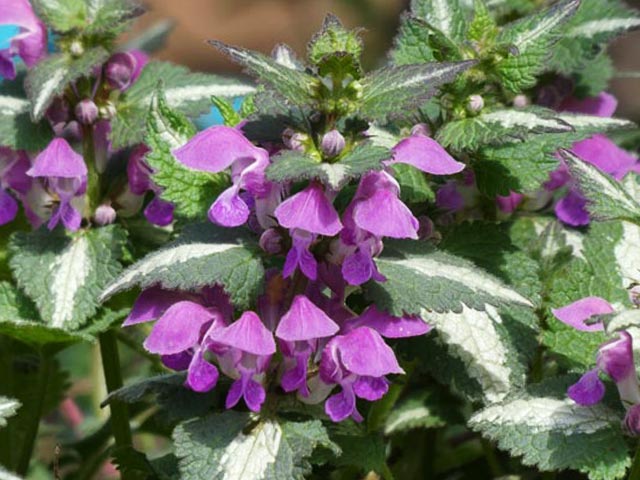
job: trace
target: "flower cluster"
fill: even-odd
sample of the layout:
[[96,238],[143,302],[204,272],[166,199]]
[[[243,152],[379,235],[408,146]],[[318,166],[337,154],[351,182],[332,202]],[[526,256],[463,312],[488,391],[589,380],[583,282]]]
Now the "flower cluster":
[[[627,412],[625,417],[624,424],[628,432],[633,435],[640,435],[640,386],[634,361],[633,346],[633,339],[629,331],[622,331],[615,334],[615,338],[608,341],[599,347],[596,359],[596,367],[583,375],[578,382],[568,388],[568,396],[578,404],[587,406],[597,404],[603,399],[605,392],[605,386],[600,377],[600,372],[616,383],[620,398]],[[580,331],[592,332],[605,330],[603,316],[610,315],[615,312],[613,306],[603,299],[598,297],[587,297],[560,308],[553,310],[553,314],[562,322]]]
[[[269,276],[266,293],[258,299],[258,312],[245,311],[234,322],[232,305],[220,287],[204,288],[195,293],[168,291],[155,287],[144,291],[137,300],[124,326],[156,321],[143,346],[150,352],[160,355],[164,364],[171,369],[187,371],[186,385],[195,391],[204,392],[215,388],[220,372],[234,380],[227,394],[226,407],[232,409],[242,398],[250,410],[259,411],[266,398],[266,390],[277,382],[284,392],[296,392],[301,400],[310,403],[325,402],[325,411],[333,421],[340,421],[350,417],[359,422],[362,418],[356,407],[356,397],[372,401],[381,398],[388,389],[387,375],[403,373],[393,352],[382,337],[397,338],[421,335],[430,331],[429,325],[417,317],[394,317],[371,307],[358,316],[346,307],[336,293],[328,298],[321,290],[341,281],[334,271],[333,280],[310,282],[304,292],[287,299],[291,284],[273,271]],[[335,387],[341,388],[338,393],[331,394]]]

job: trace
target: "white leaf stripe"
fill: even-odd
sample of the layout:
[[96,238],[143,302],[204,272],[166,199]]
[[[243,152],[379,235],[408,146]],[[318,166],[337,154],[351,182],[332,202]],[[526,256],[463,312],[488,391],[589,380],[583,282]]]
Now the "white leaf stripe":
[[450,353],[463,361],[467,366],[467,373],[479,382],[486,400],[491,403],[503,400],[512,388],[512,382],[511,377],[513,372],[509,365],[514,360],[510,358],[508,349],[494,325],[502,322],[497,310],[490,305],[485,305],[485,311],[474,310],[464,306],[461,313],[450,312],[444,313],[436,313],[424,312],[420,316],[435,326],[442,340],[447,346]]
[[0,480],[22,480],[20,477],[12,473],[7,471],[1,466],[0,467]]
[[103,301],[118,291],[124,289],[131,287],[141,279],[151,274],[157,274],[164,270],[169,270],[172,266],[195,259],[221,253],[227,252],[235,248],[241,248],[238,244],[222,243],[188,243],[163,250],[149,255],[138,262],[125,271],[116,282],[112,283],[100,296],[100,301]]
[[227,97],[236,97],[250,94],[255,91],[255,87],[247,84],[236,83],[238,84],[215,84],[207,85],[185,86],[169,88],[164,91],[168,104],[174,108],[178,108],[187,103],[201,100],[212,96]]
[[493,112],[482,114],[478,119],[488,123],[495,123],[507,128],[519,127],[538,128],[547,128],[556,131],[571,131],[572,127],[556,117],[552,118],[544,117],[532,112],[513,110],[498,110]]
[[522,52],[526,50],[531,44],[536,42],[541,37],[546,35],[560,24],[572,16],[580,4],[580,0],[572,0],[553,7],[549,10],[547,15],[542,16],[532,29],[517,34],[512,43]]
[[613,129],[633,128],[635,125],[633,122],[623,119],[604,117],[600,117],[589,115],[559,114],[555,117],[577,129],[584,128],[598,128],[606,130]]
[[43,113],[49,101],[52,97],[57,88],[59,88],[60,84],[67,74],[68,72],[68,67],[62,65],[60,68],[56,69],[50,78],[43,83],[33,102],[33,111],[34,117],[39,118]]
[[640,27],[640,18],[607,18],[609,19],[595,20],[583,23],[570,29],[567,36],[572,37],[578,36],[583,37],[590,38],[596,35],[604,33],[615,33]]
[[14,115],[28,111],[29,105],[29,101],[25,99],[9,96],[0,96],[0,114],[5,115]]
[[19,407],[21,406],[21,403],[17,400],[1,396],[0,397],[0,427],[5,426],[7,423],[5,419],[14,415]]
[[437,28],[450,37],[452,34],[452,27],[454,8],[449,2],[448,0],[431,0],[432,14],[428,16],[428,20]]
[[61,253],[50,267],[52,278],[49,288],[53,310],[51,317],[51,326],[59,328],[64,327],[66,322],[73,320],[75,305],[74,299],[77,292],[83,288],[92,268],[92,262],[89,252],[90,245],[86,236],[80,236],[72,241],[68,247]]
[[626,289],[640,282],[640,226],[626,222],[622,222],[622,226],[623,230],[621,238],[614,248],[614,255],[616,259],[616,263],[623,282],[623,287]]
[[269,465],[276,462],[282,438],[282,429],[278,423],[271,421],[265,421],[257,426],[249,435],[239,434],[226,448],[216,468],[218,474],[223,474],[222,480],[259,480],[265,478]]
[[569,398],[533,397],[529,398],[520,398],[508,402],[504,402],[490,406],[472,416],[470,420],[470,427],[480,427],[484,424],[490,424],[494,428],[498,426],[521,426],[527,428],[532,434],[541,432],[558,431],[565,435],[594,433],[599,430],[609,427],[613,424],[619,424],[620,418],[617,413],[602,405],[587,407],[578,405]]
[[410,409],[406,409],[397,414],[389,421],[385,425],[384,434],[389,435],[397,431],[402,430],[405,425],[409,425],[423,418],[428,418],[431,414],[430,410],[425,406],[419,405]]
[[475,292],[487,294],[492,297],[502,299],[502,300],[532,306],[531,302],[518,293],[514,290],[506,286],[498,280],[482,272],[476,268],[451,264],[449,263],[442,263],[436,259],[424,256],[389,260],[380,257],[377,261],[378,264],[388,263],[395,266],[400,266],[410,270],[414,270],[427,277],[438,277],[447,279],[461,284]]

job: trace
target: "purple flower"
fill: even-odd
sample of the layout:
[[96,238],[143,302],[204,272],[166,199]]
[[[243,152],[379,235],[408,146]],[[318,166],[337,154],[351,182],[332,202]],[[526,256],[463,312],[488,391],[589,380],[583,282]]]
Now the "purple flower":
[[599,370],[597,368],[589,371],[582,376],[578,382],[569,387],[567,393],[569,397],[577,403],[584,406],[588,406],[596,404],[600,402],[604,396],[605,392],[605,386],[599,377]]
[[626,407],[640,403],[640,388],[635,367],[632,345],[632,337],[627,331],[618,332],[618,338],[612,340],[602,345],[599,349],[596,362],[598,368],[609,376],[616,384],[621,400]]
[[462,210],[465,204],[465,200],[458,188],[457,182],[453,181],[447,181],[436,193],[436,204],[439,208],[448,212],[456,212]]
[[149,59],[147,54],[139,50],[133,50],[129,52],[118,52],[111,56],[105,67],[105,78],[111,87],[120,91],[124,91],[130,87],[137,79],[140,75],[143,68]]
[[380,399],[388,390],[388,382],[384,375],[396,373],[404,373],[400,367],[391,348],[385,344],[381,336],[373,329],[366,327],[359,327],[344,335],[340,335],[331,339],[323,351],[320,366],[320,379],[326,384],[336,384],[340,386],[342,391],[329,397],[325,404],[325,412],[333,421],[338,422],[350,417],[357,421],[364,420],[356,408],[356,396],[371,401]]
[[15,25],[19,27],[19,33],[12,38],[8,49],[0,50],[0,76],[10,79],[15,79],[16,71],[13,59],[16,55],[20,57],[28,67],[32,67],[45,56],[47,44],[47,35],[46,26],[37,18],[28,0],[0,0],[0,25]]
[[569,189],[566,195],[557,202],[554,208],[555,213],[559,220],[568,225],[574,227],[578,227],[588,225],[590,221],[589,213],[586,208],[587,200],[577,188],[572,186]]
[[287,254],[283,270],[283,278],[289,278],[298,267],[305,276],[311,280],[315,280],[317,276],[318,263],[314,256],[310,251],[310,247],[315,240],[317,236],[304,230],[295,229],[291,231],[292,246]]
[[75,197],[84,195],[86,188],[87,169],[82,156],[76,153],[64,139],[58,138],[50,142],[46,149],[37,156],[31,169],[26,174],[33,177],[46,179],[50,191],[58,197],[59,203],[48,224],[48,229],[53,229],[61,221],[66,228],[72,231],[78,230],[82,219],[81,213],[72,205],[72,201]]
[[604,326],[601,321],[588,324],[584,322],[597,315],[609,314],[614,312],[613,307],[605,300],[599,297],[586,297],[563,307],[556,309],[552,309],[552,313],[562,322],[580,331],[600,331],[604,330]]
[[629,408],[625,416],[623,423],[624,427],[628,434],[632,436],[636,436],[640,435],[640,404],[636,404]]
[[436,175],[445,175],[458,173],[465,168],[465,164],[458,162],[450,156],[442,146],[430,137],[420,134],[415,134],[400,141],[392,150],[394,154],[393,159],[389,164],[398,163],[405,163],[413,166],[424,172]]
[[320,184],[313,182],[308,187],[285,200],[276,208],[274,213],[276,218],[281,226],[291,229],[300,229],[315,234],[330,236],[336,235],[343,227],[337,212],[326,195],[323,188]]
[[343,333],[348,332],[360,327],[368,327],[374,330],[384,337],[389,338],[404,338],[423,335],[431,331],[433,327],[417,316],[409,316],[397,317],[379,310],[375,305],[371,305],[359,316],[352,320],[346,322],[343,328]]
[[237,379],[232,385],[228,393],[225,405],[227,409],[234,407],[242,397],[249,409],[255,412],[259,411],[266,397],[266,393],[262,382],[271,357],[276,352],[276,346],[272,334],[264,325],[256,313],[247,310],[238,320],[227,327],[213,333],[210,338],[213,342],[230,348],[219,357],[221,367],[228,376]]
[[513,213],[518,207],[525,197],[522,194],[511,191],[509,195],[505,196],[500,195],[496,197],[496,202],[499,209],[503,212],[509,214]]
[[145,208],[143,213],[149,222],[155,225],[162,226],[168,226],[173,220],[174,205],[160,198],[162,189],[155,184],[151,178],[153,171],[143,158],[150,150],[144,145],[140,145],[134,149],[129,158],[127,169],[128,182],[130,191],[135,195],[143,195],[148,191],[152,191],[155,196]]
[[17,152],[5,147],[0,147],[0,225],[6,224],[14,219],[17,214],[18,208],[18,204],[16,200],[9,192],[11,190],[20,198],[24,198],[31,186],[32,180],[26,173],[30,166],[29,160],[24,152]]
[[280,344],[285,358],[285,370],[280,383],[286,392],[298,391],[304,398],[310,394],[307,385],[307,369],[309,360],[318,347],[318,339],[332,336],[338,332],[339,326],[324,312],[303,295],[297,295],[293,300],[290,308],[282,317],[274,335],[281,340]]
[[240,195],[240,190],[245,190],[257,197],[261,197],[268,193],[269,187],[264,177],[264,171],[269,163],[269,155],[267,151],[254,145],[248,140],[236,129],[224,126],[214,126],[200,132],[181,147],[172,152],[178,161],[191,168],[216,173],[231,168],[231,177],[233,185],[223,192],[210,207],[209,214],[209,220],[224,226],[231,227],[242,225],[249,219],[250,208]]

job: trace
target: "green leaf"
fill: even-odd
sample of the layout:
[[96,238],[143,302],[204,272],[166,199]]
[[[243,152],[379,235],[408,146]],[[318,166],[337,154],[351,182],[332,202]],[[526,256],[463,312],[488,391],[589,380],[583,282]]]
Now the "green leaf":
[[285,151],[272,159],[272,163],[267,169],[267,178],[276,182],[282,182],[305,179],[317,179],[333,189],[338,190],[351,180],[358,178],[367,172],[375,170],[381,170],[383,166],[382,162],[392,157],[392,152],[387,148],[374,145],[370,142],[363,142],[349,151],[343,153],[337,163],[323,163],[302,152],[292,151]]
[[224,125],[233,127],[238,124],[242,121],[242,117],[234,108],[231,102],[223,98],[214,96],[211,99],[213,104],[218,110],[224,122]]
[[211,39],[209,43],[237,63],[246,67],[248,71],[260,81],[276,91],[292,104],[301,106],[313,103],[318,82],[313,76],[300,71],[291,69],[260,53],[228,45]]
[[402,16],[398,34],[394,40],[394,47],[390,54],[394,65],[407,65],[419,63],[428,63],[436,60],[434,49],[430,45],[430,39],[431,33],[423,21],[407,15]]
[[225,412],[191,420],[180,424],[174,431],[173,437],[176,455],[180,460],[179,466],[182,480],[204,479],[253,480],[301,480],[312,471],[307,459],[318,445],[338,452],[338,448],[329,438],[326,431],[319,420],[296,422],[268,419],[253,421],[249,414],[230,410]]
[[481,114],[477,116],[447,123],[437,132],[436,140],[444,146],[453,148],[457,150],[475,150],[484,145],[493,144],[502,144],[514,139],[522,140],[536,133],[556,133],[574,131],[570,124],[559,118],[557,113],[537,108],[531,111],[510,109],[500,110]]
[[340,52],[347,53],[357,60],[360,57],[363,47],[362,41],[359,36],[360,30],[349,31],[344,27],[336,16],[328,14],[325,19],[321,31],[314,35],[308,47],[308,57],[311,62],[317,65],[321,63],[327,56]]
[[497,75],[507,88],[516,93],[534,85],[538,74],[545,70],[545,61],[550,54],[550,46],[558,39],[557,28],[569,20],[580,4],[580,0],[565,0],[540,13],[528,16],[504,28],[496,40],[500,43],[510,45],[515,51],[497,63],[496,68]]
[[84,35],[99,35],[111,38],[124,31],[132,20],[144,13],[144,9],[142,9],[136,0],[91,0],[87,2],[88,18],[88,23],[84,30]]
[[623,183],[616,180],[596,167],[582,160],[567,150],[562,150],[561,155],[567,163],[572,174],[579,181],[581,189],[589,200],[588,210],[591,214],[600,219],[624,219],[640,224],[640,204],[636,191],[630,189],[634,187],[635,180],[632,175]]
[[435,200],[435,194],[428,182],[425,174],[421,171],[411,165],[398,163],[391,166],[394,177],[400,185],[401,198],[404,203],[420,203],[431,202]]
[[376,263],[381,273],[387,278],[387,282],[369,282],[365,289],[365,295],[379,307],[395,315],[418,314],[427,321],[433,312],[443,313],[450,311],[461,313],[465,305],[476,310],[484,310],[486,304],[498,306],[509,304],[532,305],[528,300],[498,279],[464,259],[433,249],[429,244],[414,244],[414,242],[387,242],[382,256],[376,259]]
[[24,150],[32,152],[44,149],[52,139],[54,135],[49,122],[44,119],[34,123],[30,115],[30,103],[24,88],[24,83],[26,71],[21,71],[14,80],[0,82],[0,145],[9,147],[15,150]]
[[413,392],[397,404],[394,407],[390,414],[387,418],[384,427],[384,431],[385,435],[391,435],[404,432],[415,429],[439,428],[445,426],[456,417],[454,411],[451,407],[451,399],[440,390],[426,390],[422,389]]
[[40,120],[44,115],[47,109],[55,98],[63,94],[66,88],[81,77],[89,75],[95,66],[100,65],[106,61],[110,54],[105,48],[99,46],[86,50],[80,57],[74,57],[69,54],[63,53],[50,55],[28,71],[25,82],[26,91],[31,102],[31,115],[34,120]]
[[617,479],[623,476],[630,463],[628,448],[620,428],[621,419],[618,413],[601,404],[589,408],[578,405],[568,398],[539,397],[523,396],[492,405],[474,414],[469,421],[470,427],[497,443],[500,448],[515,456],[522,456],[522,462],[526,465],[535,466],[542,471],[562,470],[568,468],[575,469],[587,474],[591,480]]
[[50,27],[57,32],[64,33],[76,29],[81,29],[86,25],[87,19],[87,3],[83,0],[33,0],[32,5],[38,16]]
[[240,308],[248,308],[258,295],[263,285],[264,269],[260,259],[237,230],[221,228],[210,224],[204,224],[187,227],[178,240],[155,252],[148,255],[124,271],[122,275],[107,287],[101,295],[101,301],[120,291],[128,289],[136,285],[145,288],[155,285],[159,285],[167,289],[193,290],[208,285],[220,284],[231,297],[234,304]]
[[411,5],[411,10],[413,15],[426,21],[443,33],[451,40],[462,41],[464,38],[465,29],[467,22],[464,15],[464,11],[461,7],[459,0],[412,0]]
[[385,443],[384,438],[377,432],[360,433],[359,431],[357,435],[350,435],[332,434],[331,438],[343,453],[337,457],[331,460],[331,463],[339,467],[355,467],[362,472],[368,473],[372,471],[380,473],[384,471],[386,458]]
[[120,260],[127,234],[119,227],[114,225],[102,228],[83,231],[73,234],[67,234],[62,228],[52,232],[43,229],[29,233],[18,232],[13,235],[10,245],[11,258],[10,266],[19,286],[35,303],[43,321],[51,327],[69,330],[76,329],[95,313],[98,307],[98,295],[108,283],[114,279],[121,269]]
[[366,119],[384,122],[389,117],[402,117],[415,110],[415,105],[420,105],[434,94],[436,87],[452,81],[460,74],[474,65],[476,61],[464,61],[452,63],[435,63],[385,67],[369,74],[362,80],[363,94],[360,106],[360,114]]
[[477,42],[481,44],[486,44],[494,41],[499,31],[496,22],[483,0],[474,0],[474,16],[472,21],[469,25],[467,32],[467,37],[469,40]]
[[151,105],[147,119],[147,132],[144,143],[152,150],[146,155],[146,161],[154,171],[152,178],[157,185],[162,188],[161,198],[174,204],[176,215],[190,219],[205,218],[209,207],[226,186],[227,178],[225,174],[213,174],[191,169],[178,162],[173,155],[172,151],[187,142],[195,133],[195,128],[183,115],[169,108],[163,91],[159,89],[156,95],[152,98]]
[[187,68],[167,62],[153,61],[146,65],[137,81],[128,89],[119,102],[117,113],[112,122],[111,141],[115,149],[142,143],[145,133],[145,121],[154,95],[157,89],[159,80],[163,82],[164,93],[169,107],[189,117],[194,117],[208,112],[211,107],[211,96],[229,98],[250,94],[255,90],[253,86],[228,78],[202,73],[191,73]]
[[21,404],[18,400],[8,398],[4,396],[0,396],[0,427],[6,427],[7,423],[6,419],[16,414],[17,410],[20,408]]

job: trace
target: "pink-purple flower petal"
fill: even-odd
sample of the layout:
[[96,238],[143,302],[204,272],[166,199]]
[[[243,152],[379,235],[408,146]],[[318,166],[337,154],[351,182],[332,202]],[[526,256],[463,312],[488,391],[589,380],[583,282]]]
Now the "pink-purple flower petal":
[[600,331],[604,330],[603,322],[586,323],[586,321],[596,315],[610,314],[614,312],[613,307],[605,300],[599,297],[586,297],[563,307],[556,309],[552,309],[553,314],[562,322],[580,331]]

